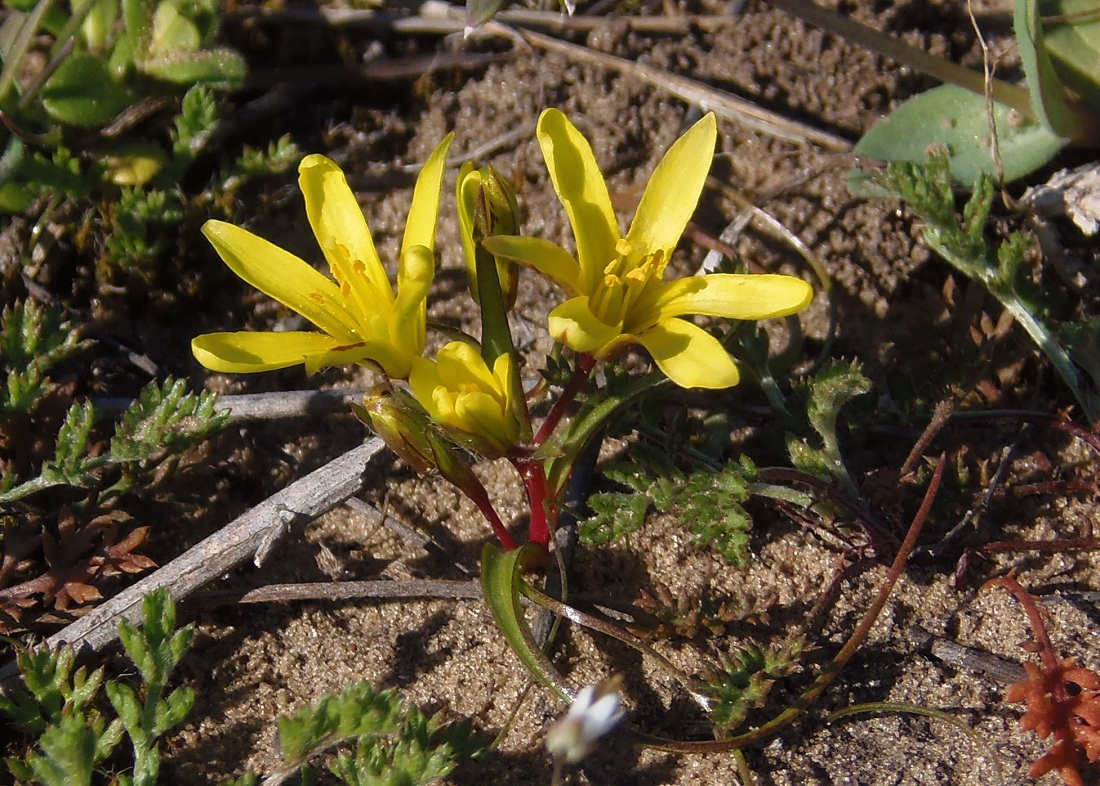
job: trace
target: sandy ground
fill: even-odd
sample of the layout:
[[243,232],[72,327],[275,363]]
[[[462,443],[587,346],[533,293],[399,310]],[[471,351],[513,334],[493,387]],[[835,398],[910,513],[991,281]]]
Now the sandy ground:
[[[530,682],[479,600],[384,603],[366,600],[240,606],[184,605],[200,629],[180,675],[200,697],[163,767],[164,784],[214,784],[248,767],[267,772],[276,764],[275,719],[359,679],[400,689],[412,703],[466,717],[491,736],[520,703],[521,709],[497,750],[457,772],[454,783],[548,784],[551,769],[541,741],[562,705]],[[1095,668],[1099,614],[1088,593],[1100,590],[1097,556],[1009,555],[977,564],[968,589],[952,589],[950,559],[929,560],[906,571],[866,646],[806,717],[746,754],[759,784],[982,785],[998,782],[977,742],[990,744],[1009,783],[1019,783],[1044,746],[1015,727],[1021,708],[1003,704],[1005,681],[981,672],[973,659],[946,663],[936,642],[949,641],[1017,663],[1031,657],[1017,645],[1029,637],[1025,616],[1006,592],[974,588],[1014,563],[1024,584],[1044,598],[1056,647]],[[624,75],[535,51],[520,54],[469,75],[440,72],[418,82],[354,94],[335,89],[294,116],[308,150],[332,155],[350,171],[384,259],[394,259],[411,190],[378,179],[399,164],[422,161],[445,132],[455,130],[451,159],[520,127],[531,131],[486,159],[514,179],[526,212],[525,231],[570,244],[570,230],[552,191],[532,132],[542,107],[562,107],[588,136],[617,196],[636,197],[662,153],[696,117],[683,103]],[[970,316],[1000,313],[994,300],[974,295],[920,244],[912,221],[893,204],[852,199],[843,185],[850,158],[722,124],[715,178],[759,205],[815,252],[830,272],[840,325],[832,355],[861,361],[879,396],[904,377],[925,402],[941,396],[968,351]],[[852,140],[897,102],[931,84],[894,64],[798,22],[762,3],[749,3],[736,24],[717,31],[644,36],[619,23],[575,39],[595,49],[682,73]],[[841,564],[840,543],[758,507],[751,564],[742,571],[692,547],[681,522],[658,514],[623,544],[578,551],[572,568],[574,588],[623,609],[660,581],[677,597],[700,593],[767,598],[770,623],[764,627],[732,623],[719,633],[658,641],[655,646],[690,673],[723,658],[748,637],[766,643],[799,631]],[[283,542],[263,568],[228,576],[220,588],[355,578],[468,578],[488,530],[470,504],[439,481],[422,480],[385,458],[374,465],[362,498],[444,545],[448,559],[426,555],[369,516],[341,506]],[[158,542],[160,560],[298,475],[347,449],[361,432],[352,417],[251,426],[232,437],[233,458],[211,469],[209,495],[218,501],[183,535]],[[621,671],[626,679],[632,721],[643,729],[681,738],[706,739],[708,726],[678,688],[634,653],[595,634],[569,627],[559,650],[557,665],[577,685]],[[1069,439],[1015,425],[976,425],[945,431],[932,451],[969,447],[968,466],[999,461],[1003,445],[1016,444],[1005,485],[1090,474],[1096,462]],[[570,783],[659,785],[737,783],[736,766],[730,755],[678,756],[641,750],[615,736],[571,778]],[[842,4],[856,18],[972,66],[979,62],[971,28],[954,2]],[[972,541],[1078,535],[1092,516],[1092,500],[1041,496],[993,501]],[[195,330],[265,328],[289,317],[226,276],[211,251],[195,261],[210,300],[191,323]],[[876,566],[842,586],[837,604],[810,631],[806,668],[776,688],[779,699],[806,685],[852,630],[886,572]],[[730,453],[745,449],[760,465],[783,462],[782,431],[764,416],[760,393],[748,386],[688,402],[730,415]],[[862,482],[900,465],[923,424],[906,421],[885,408],[845,442],[850,467]],[[297,371],[233,380],[183,364],[187,337],[164,327],[166,362],[209,388],[224,391],[359,385],[365,377],[332,371],[311,379]],[[439,238],[442,267],[432,317],[471,329],[475,309],[463,289],[453,215],[453,171],[447,179]],[[312,259],[317,255],[299,202],[288,187],[253,230]],[[768,270],[814,277],[790,246],[754,226],[736,240],[737,252]],[[541,326],[553,294],[552,286],[528,275],[516,310],[520,334],[531,357],[549,347]],[[1033,404],[1037,363],[1020,330],[998,347],[997,363],[1021,369],[999,403]],[[875,700],[941,710],[976,732],[968,737],[945,721],[895,713],[861,715],[826,724],[829,711]],[[984,489],[976,483],[947,493],[929,525],[930,539],[949,530]],[[717,236],[738,208],[718,190],[709,190],[695,219],[700,230]],[[522,519],[521,495],[506,466],[484,466],[506,520]],[[824,338],[825,303],[822,296],[804,316],[809,359]],[[908,521],[920,500],[887,484],[880,495]],[[681,274],[695,270],[704,251],[687,243],[673,263]],[[995,7],[982,18],[998,36],[1011,28]],[[722,12],[726,4],[705,2],[691,11]],[[759,722],[783,707],[780,700],[753,718]],[[1064,396],[1048,378],[1042,394]]]

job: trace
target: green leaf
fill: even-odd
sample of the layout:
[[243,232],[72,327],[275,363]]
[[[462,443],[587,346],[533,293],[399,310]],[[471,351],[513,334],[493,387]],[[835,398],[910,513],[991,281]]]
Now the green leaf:
[[1062,82],[1079,96],[1084,103],[1095,109],[1100,109],[1100,5],[1094,0],[1042,0],[1039,4],[1040,19],[1055,18],[1066,20],[1057,22],[1044,22],[1043,27],[1044,34],[1043,39],[1055,71]]
[[484,598],[509,646],[532,675],[542,684],[554,692],[567,704],[572,698],[564,686],[560,676],[537,644],[526,620],[520,600],[520,590],[522,583],[519,572],[525,560],[538,557],[541,553],[541,548],[529,543],[517,549],[506,552],[488,542],[482,550],[482,568],[481,579]]
[[97,763],[97,740],[103,729],[88,724],[84,715],[72,713],[63,716],[58,724],[52,725],[44,731],[38,742],[44,755],[33,753],[27,757],[27,763],[36,781],[47,786],[90,786],[93,772]]
[[581,543],[587,546],[616,542],[641,528],[645,521],[646,513],[650,504],[649,497],[641,493],[608,492],[593,494],[586,501],[593,514],[581,526],[579,534]]
[[128,90],[114,80],[103,59],[87,53],[78,53],[69,56],[46,82],[40,93],[42,105],[50,116],[58,122],[79,126],[102,125],[108,123],[133,102],[134,98]]
[[[865,133],[853,150],[855,154],[886,162],[905,161],[920,163],[926,161],[931,147],[940,145],[947,150],[952,180],[964,187],[973,187],[982,174],[996,175],[985,98],[956,85],[943,85],[920,94],[902,103],[886,118]],[[1017,113],[1003,105],[994,103],[993,108],[1004,177],[1007,182],[1019,179],[1049,162],[1064,145],[1064,140],[1042,124],[1022,122]],[[849,179],[849,186],[856,194],[882,196],[864,185],[868,176],[858,173]]]
[[369,682],[348,685],[340,695],[324,697],[321,701],[290,716],[280,717],[278,724],[279,747],[286,762],[293,765],[304,764],[311,756],[340,741],[365,735],[376,736],[395,734],[400,730],[403,719],[403,709],[395,691],[376,692]]
[[216,395],[205,391],[196,396],[186,392],[186,382],[168,379],[162,384],[153,382],[146,386],[131,406],[123,413],[110,444],[110,460],[114,463],[147,463],[181,451],[207,438],[224,424],[229,414],[225,411],[215,412]]
[[212,83],[236,85],[243,81],[247,71],[246,63],[239,53],[225,48],[218,48],[192,52],[178,50],[153,56],[141,61],[139,65],[140,70],[147,75],[161,80],[178,84]]
[[132,58],[143,57],[150,47],[153,33],[153,15],[156,5],[156,0],[122,0],[124,26],[129,44],[128,48]]
[[787,445],[792,464],[800,470],[840,483],[851,491],[857,493],[843,461],[839,443],[838,422],[840,410],[855,398],[870,392],[871,384],[857,364],[835,359],[827,364],[811,379],[805,385],[806,410],[808,423],[819,437],[820,446],[811,445],[807,440],[795,435],[788,435]]
[[69,485],[77,487],[85,487],[92,482],[95,466],[86,456],[87,443],[95,418],[95,411],[90,401],[82,404],[74,404],[70,407],[65,420],[58,433],[54,459],[44,465],[41,473],[44,480],[51,485]]
[[428,718],[416,706],[407,709],[401,729],[387,742],[367,737],[359,738],[353,753],[336,756],[329,764],[330,771],[342,782],[351,786],[412,786],[429,783],[445,777],[451,773],[461,757],[477,756],[485,746],[472,735],[472,725],[467,721],[444,725],[436,717]]
[[1019,53],[1031,95],[1033,108],[1043,124],[1053,133],[1071,140],[1095,145],[1096,118],[1090,118],[1084,106],[1070,104],[1046,46],[1036,0],[1016,0],[1014,10],[1014,30],[1016,34]]
[[711,667],[705,677],[704,691],[713,701],[711,709],[712,719],[717,727],[730,731],[741,725],[751,709],[763,706],[775,680],[796,670],[805,645],[801,638],[795,638],[766,649],[754,645],[740,646],[719,668]]
[[201,45],[201,36],[196,24],[180,13],[179,9],[171,2],[158,2],[153,15],[153,29],[148,54],[152,56],[170,54],[179,51],[197,51]]
[[689,476],[684,486],[675,497],[674,510],[678,520],[687,524],[693,535],[694,546],[713,550],[734,566],[744,567],[748,564],[749,550],[749,535],[752,524],[752,518],[742,506],[750,494],[750,482],[756,478],[756,468],[747,456],[742,456],[740,463],[729,462],[718,472],[706,470],[696,472]]

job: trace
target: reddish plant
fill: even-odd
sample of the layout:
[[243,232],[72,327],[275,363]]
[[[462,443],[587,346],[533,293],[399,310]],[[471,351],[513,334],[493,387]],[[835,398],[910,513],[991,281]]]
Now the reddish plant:
[[1067,786],[1086,786],[1079,769],[1082,749],[1088,762],[1096,762],[1100,757],[1100,673],[1078,665],[1073,658],[1061,659],[1053,648],[1039,608],[1031,594],[1010,575],[993,581],[1011,591],[1027,612],[1034,636],[1034,650],[1040,655],[1040,664],[1024,663],[1027,678],[1008,687],[1005,700],[1012,703],[1026,702],[1027,708],[1021,719],[1021,729],[1034,730],[1041,740],[1053,736],[1053,745],[1046,754],[1032,764],[1028,774],[1035,779],[1052,770],[1058,772]]

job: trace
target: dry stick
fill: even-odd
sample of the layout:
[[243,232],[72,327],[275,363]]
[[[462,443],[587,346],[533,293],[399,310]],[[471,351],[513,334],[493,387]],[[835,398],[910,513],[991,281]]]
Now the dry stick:
[[[119,620],[140,621],[142,598],[155,589],[166,588],[175,599],[181,599],[250,558],[259,566],[277,540],[293,524],[310,520],[329,510],[357,492],[362,485],[362,477],[372,459],[385,447],[380,439],[371,439],[295,482],[237,518],[169,563],[118,594],[48,639],[45,643],[51,648],[67,645],[92,651],[99,650],[116,640]],[[0,671],[0,682],[19,675],[15,663],[7,663]]]
[[198,604],[215,606],[230,604],[263,603],[277,603],[318,600],[327,601],[368,599],[375,600],[436,599],[481,599],[483,595],[479,581],[475,580],[376,580],[274,584],[248,590],[220,590],[204,593],[192,599]]
[[[367,390],[362,389],[281,391],[266,393],[230,395],[219,396],[216,403],[217,410],[229,409],[229,422],[329,415],[339,413],[350,414],[350,404],[361,402]],[[104,398],[91,400],[97,411],[110,415],[117,415],[124,411],[133,403],[133,399],[123,398]]]
[[[225,15],[225,22],[260,22],[284,25],[312,25],[338,27],[375,27],[407,34],[446,34],[463,31],[466,25],[463,12],[458,8],[458,16],[452,13],[456,8],[429,0],[421,5],[419,15],[401,16],[391,13],[347,8],[289,9],[274,10],[255,8]],[[568,16],[558,11],[541,11],[521,9],[509,9],[498,12],[493,18],[499,23],[525,27],[538,27],[559,31],[573,31],[584,32],[609,28],[613,25],[622,25],[625,29],[645,33],[685,34],[694,29],[713,30],[729,26],[732,21],[730,15],[636,16]]]
[[750,129],[779,138],[800,143],[812,142],[830,150],[848,153],[852,146],[848,140],[764,109],[749,101],[659,68],[594,51],[588,48],[529,31],[520,31],[520,35],[530,44],[539,48],[560,53],[571,59],[618,71],[665,91],[691,104],[697,105],[705,111],[713,111],[718,117]]

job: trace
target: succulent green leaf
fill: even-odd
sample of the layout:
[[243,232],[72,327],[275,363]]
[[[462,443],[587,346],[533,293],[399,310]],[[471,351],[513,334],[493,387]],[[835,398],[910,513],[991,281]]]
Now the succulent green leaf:
[[88,53],[78,53],[69,56],[46,82],[40,93],[43,107],[54,120],[66,124],[83,126],[102,125],[108,123],[133,102],[134,97],[125,87],[115,81],[103,59]]
[[[905,161],[920,163],[928,159],[930,149],[937,146],[947,149],[952,179],[959,185],[972,188],[982,174],[996,175],[985,97],[954,85],[941,85],[907,100],[861,138],[853,150],[855,154],[886,162]],[[1041,124],[1024,122],[1015,111],[1001,104],[993,104],[993,117],[997,132],[1004,177],[1007,183],[1024,176],[1049,162],[1064,145],[1063,138]],[[867,184],[867,175],[856,174],[849,179],[849,187],[857,194],[882,195]]]
[[512,650],[533,676],[543,685],[553,691],[564,701],[569,702],[572,698],[564,687],[560,676],[539,647],[527,622],[520,600],[522,582],[520,570],[525,560],[537,554],[541,549],[529,543],[507,552],[488,542],[483,549],[481,578],[484,597],[501,631]]
[[1044,34],[1043,39],[1055,71],[1063,83],[1080,97],[1082,102],[1096,110],[1100,110],[1100,7],[1095,0],[1042,0],[1038,6],[1039,14],[1042,19],[1055,18],[1065,21],[1043,23]]
[[1087,111],[1082,105],[1072,106],[1068,100],[1061,80],[1056,71],[1046,45],[1036,0],[1016,0],[1014,11],[1014,25],[1019,53],[1031,94],[1034,111],[1049,131],[1061,137],[1095,145],[1095,118],[1089,118]]
[[140,70],[147,75],[161,80],[178,84],[212,83],[235,84],[242,82],[246,74],[246,64],[240,54],[225,47],[205,50],[195,51],[177,50],[152,56],[139,63]]

